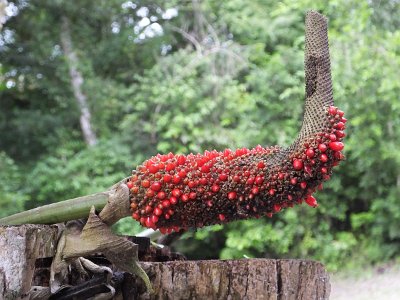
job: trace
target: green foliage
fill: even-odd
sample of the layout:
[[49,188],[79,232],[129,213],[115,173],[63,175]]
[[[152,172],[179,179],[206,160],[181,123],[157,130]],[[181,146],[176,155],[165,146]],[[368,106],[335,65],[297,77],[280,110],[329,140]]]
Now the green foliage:
[[[335,100],[349,118],[345,152],[347,159],[317,196],[320,206],[316,209],[300,207],[284,211],[270,219],[247,220],[188,232],[175,246],[191,258],[290,257],[319,259],[332,270],[389,259],[400,255],[400,151],[400,103],[397,98],[400,93],[400,9],[398,1],[315,0],[253,1],[138,1],[134,2],[102,1],[78,3],[43,0],[16,3],[19,12],[7,21],[0,36],[0,210],[0,216],[47,203],[99,191],[126,177],[134,166],[153,154],[172,152],[186,153],[207,150],[271,144],[289,145],[300,128],[304,95],[303,52],[305,11],[313,7],[328,16]],[[83,89],[88,99],[93,125],[100,141],[95,147],[88,148],[83,141],[79,121],[79,109],[74,101],[67,64],[60,46],[61,15],[70,18],[73,45],[80,63],[78,67],[84,78]],[[123,219],[116,227],[121,233],[136,233],[140,228],[131,219]],[[167,8],[175,8],[176,15],[165,15]],[[163,29],[151,37],[151,27]]]

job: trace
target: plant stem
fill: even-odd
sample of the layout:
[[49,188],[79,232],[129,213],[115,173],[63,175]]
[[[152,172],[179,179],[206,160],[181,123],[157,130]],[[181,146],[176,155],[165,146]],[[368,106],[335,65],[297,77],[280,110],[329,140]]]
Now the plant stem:
[[47,205],[26,211],[19,213],[0,219],[0,225],[10,225],[33,224],[53,224],[76,219],[88,217],[91,206],[95,206],[96,210],[101,210],[106,205],[108,198],[107,192],[103,192],[94,194],[71,199]]

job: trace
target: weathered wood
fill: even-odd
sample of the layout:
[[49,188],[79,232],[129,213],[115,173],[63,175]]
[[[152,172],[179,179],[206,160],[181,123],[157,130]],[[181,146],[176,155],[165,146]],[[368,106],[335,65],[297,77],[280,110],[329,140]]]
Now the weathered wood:
[[30,289],[35,269],[35,263],[38,258],[51,257],[54,255],[58,236],[58,227],[45,225],[24,225],[22,226],[0,226],[0,299],[24,299],[23,295],[27,293]]
[[[308,300],[319,299],[329,299],[330,289],[329,277],[323,265],[319,262],[303,260],[247,259],[236,260],[180,261],[158,262],[142,262],[143,267],[149,275],[156,293],[153,297],[145,293],[145,289],[140,279],[136,279],[131,276],[126,276],[116,299],[268,299],[285,300],[304,299]],[[46,258],[53,257],[59,229],[55,226],[31,225],[0,227],[0,299],[27,299],[22,296],[28,292],[32,284],[48,285],[46,268],[51,260]],[[42,268],[43,277],[38,276],[38,271]],[[36,264],[36,278],[33,279]]]

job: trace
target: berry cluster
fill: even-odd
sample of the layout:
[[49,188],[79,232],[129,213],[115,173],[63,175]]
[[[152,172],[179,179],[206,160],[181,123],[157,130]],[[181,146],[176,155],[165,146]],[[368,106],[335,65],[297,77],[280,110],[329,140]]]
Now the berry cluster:
[[269,217],[283,209],[304,202],[313,207],[317,207],[317,201],[312,195],[318,188],[322,188],[322,182],[330,179],[332,168],[345,158],[341,152],[345,145],[341,141],[345,135],[344,131],[346,120],[343,116],[343,112],[332,106],[327,109],[327,126],[325,132],[317,133],[299,142],[295,148],[283,149],[277,146],[266,148],[259,146],[252,149],[241,148],[234,151],[227,149],[221,152],[215,151],[206,151],[202,154],[176,155],[170,153],[153,157],[135,169],[127,183],[130,191],[132,217],[148,228],[159,229],[162,233],[226,222],[265,215]]

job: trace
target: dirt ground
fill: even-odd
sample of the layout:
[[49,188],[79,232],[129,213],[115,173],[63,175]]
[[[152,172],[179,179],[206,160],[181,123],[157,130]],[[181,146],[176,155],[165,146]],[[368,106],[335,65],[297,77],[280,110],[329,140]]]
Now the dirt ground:
[[372,269],[362,271],[355,274],[345,274],[347,275],[339,274],[335,274],[331,275],[331,293],[330,300],[400,300],[400,264],[392,265],[383,266]]

